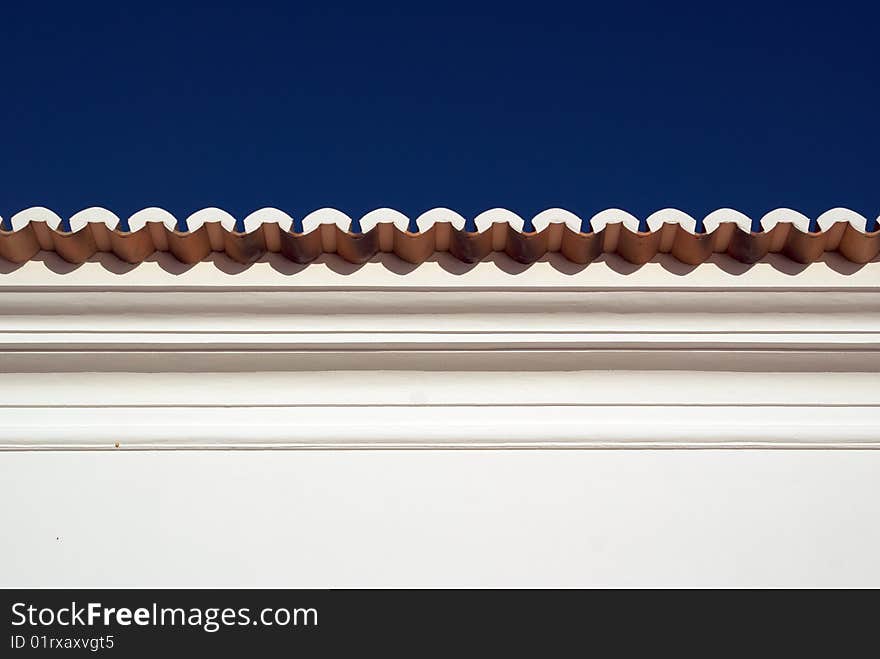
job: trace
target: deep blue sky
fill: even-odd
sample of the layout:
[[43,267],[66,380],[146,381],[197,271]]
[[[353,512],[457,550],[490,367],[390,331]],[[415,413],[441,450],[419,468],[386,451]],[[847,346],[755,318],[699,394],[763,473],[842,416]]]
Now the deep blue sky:
[[500,205],[525,214],[558,205],[585,214],[615,205],[641,216],[668,205],[699,215],[726,205],[754,215],[782,205],[813,215],[841,204],[875,218],[880,211],[880,16],[876,3],[807,5],[739,2],[691,5],[670,3],[501,3],[361,3],[357,6],[281,3],[246,6],[164,7],[156,3],[4,3],[0,15],[0,216],[34,205],[47,205],[63,215],[97,204],[123,215],[153,204],[184,214],[212,204],[239,215],[269,204],[299,216],[325,205],[354,214],[389,205],[412,215],[439,204],[470,215]]

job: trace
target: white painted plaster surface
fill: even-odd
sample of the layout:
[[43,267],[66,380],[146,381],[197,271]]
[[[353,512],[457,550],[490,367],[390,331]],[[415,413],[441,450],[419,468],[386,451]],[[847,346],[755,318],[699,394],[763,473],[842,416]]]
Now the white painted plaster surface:
[[336,451],[8,452],[0,454],[0,586],[13,586],[597,586],[880,586],[880,451]]

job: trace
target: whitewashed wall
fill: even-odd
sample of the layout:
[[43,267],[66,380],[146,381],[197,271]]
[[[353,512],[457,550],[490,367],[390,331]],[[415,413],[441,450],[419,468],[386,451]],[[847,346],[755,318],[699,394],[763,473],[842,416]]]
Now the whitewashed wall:
[[[238,271],[225,262],[201,263],[182,273],[159,261],[121,272],[115,263],[93,261],[73,269],[48,259],[9,269],[0,290],[0,586],[72,586],[880,586],[880,435],[877,431],[876,375],[880,367],[880,262],[856,268],[830,259],[803,268],[778,258],[746,268],[719,259],[691,270],[660,260],[634,270],[612,260],[573,273],[548,260],[520,271],[504,261],[483,263],[463,273],[435,261],[410,271],[383,260],[350,272],[331,260],[291,273],[268,261]],[[626,450],[569,450],[573,446],[628,446]],[[227,450],[265,445],[279,450]]]
[[701,450],[697,451],[528,451],[9,452],[0,454],[0,585],[7,586],[539,586],[761,586],[880,586],[880,451]]

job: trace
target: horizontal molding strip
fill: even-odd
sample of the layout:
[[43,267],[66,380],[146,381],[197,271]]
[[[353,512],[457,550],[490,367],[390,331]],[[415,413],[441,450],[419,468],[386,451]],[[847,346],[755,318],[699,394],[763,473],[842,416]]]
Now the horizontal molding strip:
[[505,350],[493,349],[467,351],[447,350],[423,351],[284,351],[266,350],[238,351],[159,351],[145,349],[138,351],[101,351],[93,350],[0,352],[0,362],[5,373],[53,373],[60,377],[64,374],[94,371],[104,373],[131,372],[146,374],[208,371],[220,374],[248,372],[291,372],[307,370],[343,370],[376,371],[391,370],[407,372],[452,370],[467,373],[484,370],[503,373],[513,371],[638,370],[679,371],[684,368],[710,371],[803,373],[808,372],[836,373],[840,372],[873,373],[880,371],[880,352],[853,350],[763,350],[640,350],[636,349],[600,350]]
[[726,406],[675,407],[639,406],[480,406],[358,407],[284,407],[134,408],[104,407],[53,409],[3,408],[0,429],[0,449],[61,449],[360,448],[603,448],[616,447],[663,448],[879,448],[876,407],[762,407],[733,408]]
[[100,333],[69,335],[1,332],[0,337],[0,351],[9,352],[83,351],[90,350],[98,352],[136,350],[154,352],[187,352],[260,351],[264,350],[301,352],[312,351],[353,352],[421,351],[544,350],[750,350],[810,351],[834,349],[841,351],[856,350],[863,352],[880,351],[880,333],[765,334],[736,334],[719,332],[711,334],[665,333],[645,333],[638,336],[623,336],[619,334],[582,334],[572,333],[550,334],[507,334],[500,332],[473,334],[421,334],[393,333],[347,334],[343,332],[323,335],[270,334],[264,336],[206,333],[172,335],[151,333],[109,334]]
[[558,253],[573,264],[589,264],[604,254],[616,254],[631,264],[641,265],[666,252],[683,264],[701,264],[721,252],[744,264],[759,262],[772,253],[780,253],[797,263],[811,263],[834,251],[852,263],[868,263],[880,254],[880,222],[845,208],[832,208],[813,220],[792,209],[779,208],[755,219],[725,207],[698,219],[676,209],[662,209],[641,220],[621,209],[608,209],[584,219],[564,209],[552,208],[527,219],[503,208],[490,209],[469,220],[447,208],[434,208],[413,219],[391,208],[376,209],[357,219],[331,208],[319,209],[298,220],[275,208],[262,208],[239,220],[219,208],[204,208],[183,219],[160,208],[146,208],[124,219],[103,208],[91,207],[65,219],[45,207],[32,207],[0,221],[0,257],[17,264],[33,259],[41,250],[54,251],[64,260],[79,265],[99,253],[111,253],[124,262],[137,265],[157,252],[170,252],[180,263],[193,264],[208,258],[212,252],[224,252],[234,263],[250,264],[273,252],[296,264],[307,264],[326,254],[337,254],[347,263],[362,264],[380,253],[393,253],[408,264],[421,264],[437,253],[448,253],[462,263],[477,263],[500,251],[518,263],[531,264],[551,253]]
[[13,378],[0,378],[0,409],[33,407],[57,409],[107,407],[140,408],[216,408],[321,407],[353,410],[372,407],[460,407],[499,406],[540,408],[544,406],[695,407],[843,407],[852,406],[880,408],[880,400],[873,388],[875,377],[872,373],[798,373],[796,377],[784,373],[764,372],[753,373],[689,371],[610,371],[592,370],[527,372],[523,371],[384,371],[314,371],[217,373],[203,372],[142,374],[126,372],[112,373],[80,372],[59,377],[54,373],[19,373]]

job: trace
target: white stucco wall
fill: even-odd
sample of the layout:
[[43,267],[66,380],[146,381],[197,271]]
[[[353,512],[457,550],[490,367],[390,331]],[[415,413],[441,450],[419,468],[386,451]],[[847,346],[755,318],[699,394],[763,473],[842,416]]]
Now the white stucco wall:
[[10,452],[0,454],[0,585],[5,586],[594,586],[880,586],[880,451],[469,451]]

